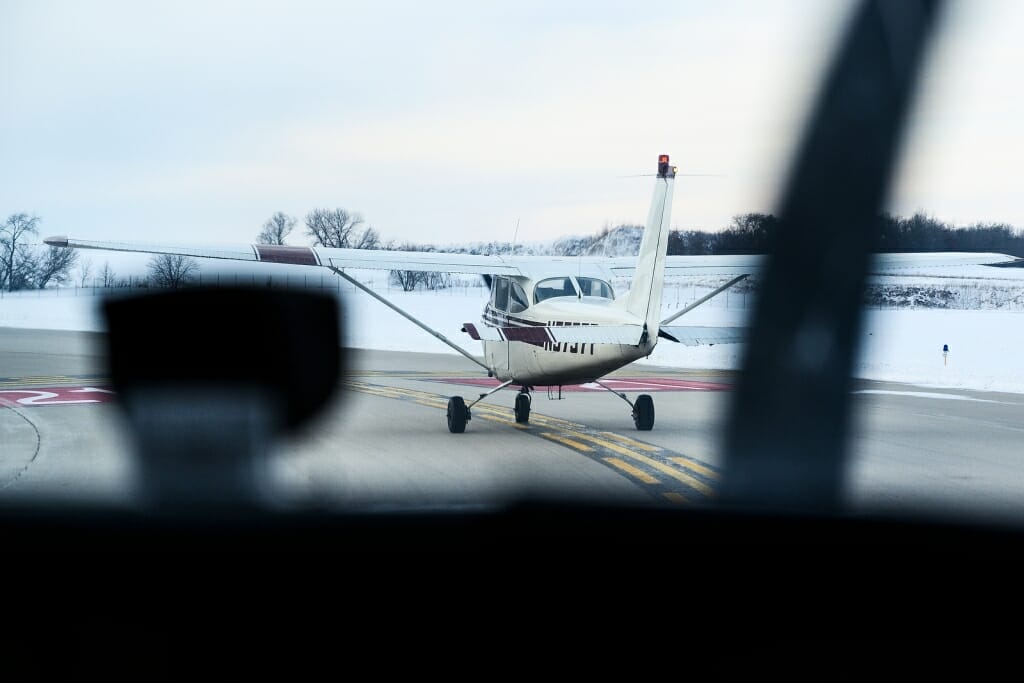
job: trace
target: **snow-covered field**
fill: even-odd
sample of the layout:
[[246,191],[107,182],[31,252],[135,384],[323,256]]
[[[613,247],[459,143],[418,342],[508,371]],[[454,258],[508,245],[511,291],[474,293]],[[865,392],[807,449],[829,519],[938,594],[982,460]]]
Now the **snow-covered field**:
[[[868,311],[856,375],[861,378],[910,383],[926,387],[944,387],[1024,393],[1024,311],[991,309],[882,308]],[[344,318],[344,335],[349,346],[374,349],[452,353],[456,352],[359,290],[330,276],[319,280],[319,275],[303,283],[311,287],[324,287],[339,294]],[[104,329],[100,305],[106,289],[71,288],[0,295],[0,327],[99,331]],[[388,285],[382,273],[373,275],[373,288],[473,353],[480,347],[460,331],[462,323],[477,321],[488,293],[470,279],[447,291],[406,293]],[[661,340],[652,356],[639,364],[704,369],[734,369],[741,361],[742,345],[718,345],[710,347],[688,347]],[[698,325],[742,325],[753,305],[753,295],[739,292],[717,298],[677,321]],[[691,283],[670,283],[664,296],[667,315],[708,291]],[[998,269],[996,286],[1017,291],[1020,269]],[[978,289],[980,305],[991,305],[983,279],[966,283],[958,279],[958,285]],[[950,347],[944,358],[943,345]]]

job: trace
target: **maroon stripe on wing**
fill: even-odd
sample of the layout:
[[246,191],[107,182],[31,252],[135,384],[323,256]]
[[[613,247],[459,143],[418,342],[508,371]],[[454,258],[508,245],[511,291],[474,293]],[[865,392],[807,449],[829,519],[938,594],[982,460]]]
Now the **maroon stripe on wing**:
[[254,245],[260,261],[278,263],[315,266],[319,264],[311,247],[267,245]]

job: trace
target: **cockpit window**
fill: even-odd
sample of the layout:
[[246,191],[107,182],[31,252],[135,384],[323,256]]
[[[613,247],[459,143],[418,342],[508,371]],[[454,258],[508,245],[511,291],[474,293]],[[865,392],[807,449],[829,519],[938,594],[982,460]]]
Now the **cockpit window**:
[[583,296],[598,297],[608,299],[614,299],[614,294],[611,285],[605,281],[593,278],[577,277],[576,280]]
[[570,277],[565,277],[546,279],[540,282],[535,286],[534,298],[537,303],[553,297],[577,296],[577,292]]
[[520,312],[529,307],[528,299],[524,291],[520,285],[514,282],[511,282],[509,312],[514,313]]
[[494,281],[494,287],[492,293],[492,305],[497,309],[503,311],[508,310],[509,290],[509,280],[504,277],[496,277]]

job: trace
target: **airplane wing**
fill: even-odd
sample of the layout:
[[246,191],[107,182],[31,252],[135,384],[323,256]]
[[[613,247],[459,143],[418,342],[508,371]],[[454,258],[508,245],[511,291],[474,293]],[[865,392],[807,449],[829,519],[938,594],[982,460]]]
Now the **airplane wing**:
[[[872,275],[900,274],[915,268],[951,268],[970,265],[1002,265],[1024,260],[1013,256],[997,253],[975,252],[917,252],[913,253],[875,253],[871,271]],[[666,256],[665,276],[697,276],[716,275],[727,276],[747,274],[754,275],[764,267],[766,257],[759,255],[697,255],[683,256]],[[595,260],[594,265],[608,269],[617,276],[632,276],[635,266],[635,259],[631,257],[616,257],[611,259]]]
[[210,258],[245,261],[258,261],[259,259],[250,245],[211,245],[207,246],[156,244],[133,242],[86,240],[69,238],[64,236],[55,236],[44,239],[44,243],[50,246],[77,249],[94,249],[98,250],[178,255],[203,258]]
[[959,266],[980,265],[1004,265],[1024,260],[1017,257],[999,253],[971,252],[932,252],[928,253],[892,253],[876,254],[869,275],[905,274],[909,270],[919,268],[945,268],[952,269]]
[[[763,266],[765,261],[763,256],[757,255],[734,256],[730,255],[708,255],[680,256],[666,256],[665,269],[665,276],[730,275],[756,274]],[[618,270],[621,274],[633,274],[620,266]]]
[[523,275],[519,266],[509,262],[500,256],[437,252],[421,252],[386,250],[344,249],[339,248],[245,244],[214,246],[198,246],[112,241],[85,240],[60,236],[44,239],[45,244],[57,247],[189,256],[190,257],[328,267],[332,266],[341,269],[370,269],[502,275]]
[[[192,257],[356,269],[397,270],[539,277],[570,272],[608,279],[612,276],[631,277],[635,269],[636,257],[599,257],[478,255],[461,253],[350,249],[320,247],[241,244],[203,246],[92,240],[56,236],[44,239],[47,245],[67,248],[179,255]],[[913,268],[951,267],[970,265],[999,265],[1024,260],[1006,254],[973,252],[937,252],[929,253],[876,254],[872,274],[899,274]],[[757,274],[763,267],[765,258],[760,255],[678,255],[666,257],[665,276]]]
[[43,240],[47,245],[66,248],[176,255],[203,258],[329,267],[344,269],[392,270],[540,277],[572,273],[608,279],[615,273],[607,267],[611,263],[623,264],[628,261],[633,269],[635,258],[610,259],[598,257],[477,255],[462,253],[355,249],[320,247],[247,244],[212,245],[206,246],[160,243],[92,240],[53,235]]

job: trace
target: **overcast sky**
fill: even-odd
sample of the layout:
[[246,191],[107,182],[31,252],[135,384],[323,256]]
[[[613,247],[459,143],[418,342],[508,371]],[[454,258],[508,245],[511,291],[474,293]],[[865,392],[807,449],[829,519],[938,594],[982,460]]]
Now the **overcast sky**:
[[[603,225],[644,221],[651,191],[651,174],[659,153],[670,153],[680,172],[717,175],[678,179],[672,220],[676,228],[720,229],[739,213],[773,210],[779,182],[824,61],[851,4],[838,0],[583,2],[214,2],[63,2],[0,0],[0,215],[25,211],[41,216],[41,235],[185,242],[250,242],[275,210],[301,218],[311,209],[342,207],[359,213],[388,240],[442,243],[500,239],[537,240],[597,232]],[[1024,227],[1024,198],[1019,181],[1024,139],[1022,3],[1011,0],[973,0],[952,5],[932,60],[891,210],[906,214],[920,210],[958,225],[989,220]],[[309,243],[299,228],[290,242]]]

